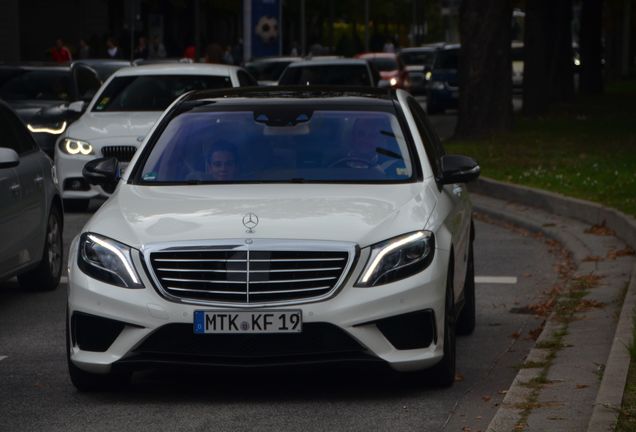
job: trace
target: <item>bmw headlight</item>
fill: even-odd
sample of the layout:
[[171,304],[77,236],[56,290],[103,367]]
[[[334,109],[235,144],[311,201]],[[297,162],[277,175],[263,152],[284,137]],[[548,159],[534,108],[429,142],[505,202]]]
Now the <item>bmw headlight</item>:
[[60,141],[59,147],[63,152],[70,155],[79,155],[77,154],[86,155],[91,155],[95,154],[93,147],[90,143],[83,141],[75,139],[70,138],[66,138]]
[[409,277],[425,269],[431,262],[434,256],[435,244],[433,232],[427,231],[417,231],[376,244],[371,247],[371,252],[367,264],[355,286],[362,287],[367,287],[385,284]]
[[54,135],[59,135],[65,131],[67,126],[67,122],[63,120],[63,122],[52,125],[39,125],[27,124],[28,130],[33,133],[46,133]]
[[96,279],[106,283],[126,288],[143,288],[143,286],[133,264],[131,254],[132,248],[112,239],[92,233],[84,233],[80,238],[78,260],[78,265],[83,272]]

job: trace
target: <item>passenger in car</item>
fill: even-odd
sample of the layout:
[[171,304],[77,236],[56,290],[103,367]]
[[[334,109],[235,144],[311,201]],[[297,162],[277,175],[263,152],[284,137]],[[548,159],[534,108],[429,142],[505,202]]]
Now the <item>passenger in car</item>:
[[209,147],[206,160],[206,172],[207,176],[210,180],[221,181],[230,181],[235,179],[237,156],[236,150],[232,144],[227,141],[222,140],[216,142]]

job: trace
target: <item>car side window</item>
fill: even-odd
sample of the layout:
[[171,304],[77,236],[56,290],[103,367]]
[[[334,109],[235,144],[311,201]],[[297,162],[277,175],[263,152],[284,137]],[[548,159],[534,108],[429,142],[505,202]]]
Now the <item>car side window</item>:
[[12,121],[11,114],[5,108],[0,106],[0,131],[2,131],[0,134],[0,147],[11,148],[19,154],[23,153],[21,146],[20,139],[19,139]]
[[79,98],[82,100],[89,101],[95,94],[101,85],[101,83],[95,72],[93,70],[83,67],[79,66],[76,70],[76,75]]
[[32,136],[23,123],[17,116],[7,112],[9,120],[12,125],[20,150],[18,152],[20,155],[36,151],[40,148]]
[[420,136],[424,145],[430,165],[436,178],[441,178],[441,158],[445,153],[445,152],[437,136],[433,130],[421,106],[413,97],[408,99],[408,105],[413,116]]
[[242,70],[238,70],[240,71],[237,71],[238,80],[241,87],[248,86],[258,86],[257,82],[251,75],[246,72]]

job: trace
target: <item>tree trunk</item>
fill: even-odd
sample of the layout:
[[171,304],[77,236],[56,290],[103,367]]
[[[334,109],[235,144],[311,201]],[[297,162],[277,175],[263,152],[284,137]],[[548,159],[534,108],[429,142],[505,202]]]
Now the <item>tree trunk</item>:
[[601,44],[602,34],[602,26],[603,4],[603,0],[583,0],[581,11],[580,52],[581,65],[580,78],[580,88],[581,92],[591,94],[603,92],[602,59],[602,48]]
[[460,7],[460,36],[462,44],[460,51],[459,68],[459,79],[460,87],[457,135],[465,137],[476,137],[510,129],[512,121],[511,33],[511,23],[512,11],[511,2],[504,0],[463,0]]
[[573,58],[571,28],[572,16],[572,0],[527,0],[526,5],[524,55],[523,111],[525,115],[537,116],[546,113],[551,103],[571,100],[574,95],[573,72]]

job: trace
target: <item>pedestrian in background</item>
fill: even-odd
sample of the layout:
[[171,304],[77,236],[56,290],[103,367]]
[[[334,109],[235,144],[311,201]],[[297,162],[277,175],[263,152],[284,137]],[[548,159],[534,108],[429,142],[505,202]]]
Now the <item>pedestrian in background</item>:
[[152,59],[165,58],[167,54],[164,46],[159,36],[154,36],[150,45],[148,53],[148,58]]
[[117,41],[112,37],[108,37],[106,43],[106,54],[107,58],[112,59],[119,59],[123,58],[122,52],[121,51],[118,46]]
[[79,42],[78,57],[80,59],[86,59],[91,58],[91,48],[88,44],[85,39],[81,38]]
[[134,51],[134,58],[137,59],[147,59],[149,55],[149,50],[147,44],[146,38],[143,36],[138,37],[138,42],[136,47]]
[[51,58],[54,62],[59,63],[68,63],[72,61],[72,57],[70,51],[64,44],[62,39],[58,38],[55,43],[55,46],[51,48],[50,55],[51,53]]

